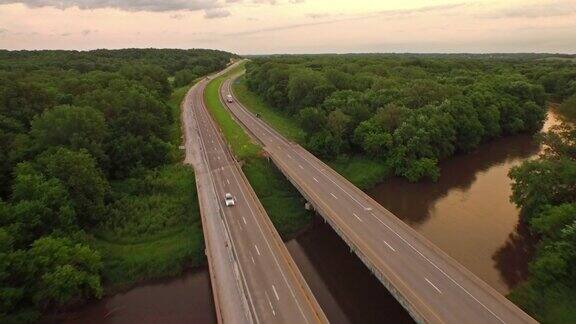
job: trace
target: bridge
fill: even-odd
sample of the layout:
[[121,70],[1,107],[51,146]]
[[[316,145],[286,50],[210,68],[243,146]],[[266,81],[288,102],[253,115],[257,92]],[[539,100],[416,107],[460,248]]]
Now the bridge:
[[[269,157],[323,218],[349,246],[379,280],[396,298],[418,323],[536,323],[533,319],[507,299],[466,269],[347,180],[302,147],[286,139],[235,99],[231,104],[224,101],[233,115],[263,146]],[[234,78],[225,81],[220,90],[222,99],[229,94],[234,95],[231,85]]]
[[[182,104],[182,118],[185,137],[186,163],[194,165],[205,242],[218,323],[327,323],[328,321],[287,250],[285,246],[229,149],[205,106],[203,94],[208,81],[204,79],[190,89]],[[227,192],[233,194],[237,205],[227,208],[223,198]]]

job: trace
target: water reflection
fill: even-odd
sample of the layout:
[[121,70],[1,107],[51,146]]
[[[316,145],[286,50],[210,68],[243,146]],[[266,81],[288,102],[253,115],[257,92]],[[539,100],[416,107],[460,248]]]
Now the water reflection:
[[493,254],[493,259],[496,263],[497,268],[498,268],[503,279],[509,287],[513,287],[520,283],[528,277],[528,271],[527,262],[534,256],[536,239],[530,232],[526,222],[520,221],[513,232],[509,234],[509,236],[505,244]]
[[124,293],[120,293],[89,305],[72,314],[66,314],[64,318],[55,319],[48,322],[73,324],[108,323],[187,323],[211,324],[216,322],[209,275],[207,268],[201,268],[186,273],[180,277],[148,283],[134,288]]
[[[508,176],[509,170],[525,161],[538,155],[540,148],[532,136],[520,135],[496,140],[480,146],[474,153],[457,156],[441,164],[442,174],[438,182],[410,183],[404,179],[393,178],[371,190],[369,194],[396,215],[418,231],[494,288],[504,294],[527,277],[527,265],[534,251],[533,242],[525,225],[519,222],[519,210],[509,199],[511,192],[511,181]],[[550,112],[544,130],[558,122],[556,116]]]
[[[467,192],[479,176],[486,176],[486,171],[495,167],[516,164],[515,162],[524,160],[539,153],[539,145],[534,142],[532,137],[527,135],[521,135],[497,140],[481,146],[478,150],[469,154],[456,156],[447,161],[440,164],[442,175],[437,183],[429,182],[411,183],[404,179],[395,177],[369,191],[371,196],[400,218],[414,227],[427,221],[435,211],[436,203],[447,196],[453,191]],[[495,190],[502,186],[501,182],[496,184]]]

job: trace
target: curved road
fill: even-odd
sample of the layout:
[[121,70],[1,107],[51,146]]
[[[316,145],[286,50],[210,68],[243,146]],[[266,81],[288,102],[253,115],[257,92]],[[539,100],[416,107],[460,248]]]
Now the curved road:
[[[287,140],[261,119],[257,118],[235,99],[233,103],[227,103],[229,110],[264,146],[269,155],[279,168],[360,258],[418,322],[443,323],[531,323],[535,321],[516,306],[404,223],[391,213],[325,164],[300,146]],[[233,94],[230,79],[225,82],[220,90],[222,96]]]
[[[216,275],[217,287],[215,294],[217,306],[225,315],[227,307],[233,308],[243,304],[247,315],[243,317],[237,314],[235,318],[220,316],[219,321],[265,323],[323,323],[327,320],[283,243],[234,158],[205,106],[203,94],[207,81],[202,80],[188,92],[184,106],[184,123],[187,130],[187,145],[190,137],[199,136],[195,139],[200,146],[196,153],[201,155],[213,187],[202,190],[215,190],[219,213],[207,215],[206,223],[221,223],[224,235],[211,230],[204,231],[212,245],[222,246],[229,251],[229,262],[226,266],[235,270],[237,283],[231,283]],[[224,203],[224,193],[230,193],[235,196],[236,206],[226,207]],[[188,132],[192,124],[196,125],[197,133]],[[238,285],[241,298],[235,300],[229,296],[237,296]],[[209,269],[217,275],[219,269]]]

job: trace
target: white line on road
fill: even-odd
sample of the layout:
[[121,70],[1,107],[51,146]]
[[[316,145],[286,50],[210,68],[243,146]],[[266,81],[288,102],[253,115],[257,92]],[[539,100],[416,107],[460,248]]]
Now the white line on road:
[[319,182],[314,176],[313,178],[318,184]]
[[228,185],[230,185],[230,183],[229,179],[226,179]]
[[300,169],[304,169],[302,165],[298,164],[300,165],[298,165]]
[[353,214],[360,222],[364,222],[363,221],[357,214],[353,213]]
[[388,247],[389,248],[393,251],[396,252],[396,251],[387,241],[383,240],[383,241]]
[[253,263],[254,265],[255,263],[255,261],[253,256],[251,252],[249,251],[250,256]]
[[338,199],[337,196],[336,197],[333,193],[329,193],[336,199]]
[[274,285],[272,285],[272,287],[276,298],[279,302],[279,296]]
[[271,309],[274,316],[276,316],[276,314],[274,308],[268,295],[266,291],[265,294],[265,295],[269,304],[269,306]]
[[289,154],[286,155],[291,159],[292,159],[292,156]]
[[440,294],[442,294],[442,291],[435,286],[431,281],[426,278],[423,278]]
[[477,302],[485,309],[503,324],[506,323],[502,319],[483,303],[479,300],[466,289],[456,281],[443,270],[417,249],[404,238],[395,231],[389,226],[385,223],[372,212],[370,214],[391,231],[405,243],[413,249],[417,253],[428,262],[438,270],[451,281],[457,286],[461,289],[469,296]]
[[258,255],[261,255],[259,250],[256,244],[254,246]]

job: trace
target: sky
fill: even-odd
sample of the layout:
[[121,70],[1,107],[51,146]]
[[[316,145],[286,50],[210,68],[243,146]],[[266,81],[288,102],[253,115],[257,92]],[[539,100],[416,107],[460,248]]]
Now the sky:
[[118,0],[0,0],[0,49],[77,49],[149,47],[164,48],[208,48],[225,50],[240,54],[406,52],[431,53],[543,52],[554,53],[576,53],[576,0],[379,0]]

